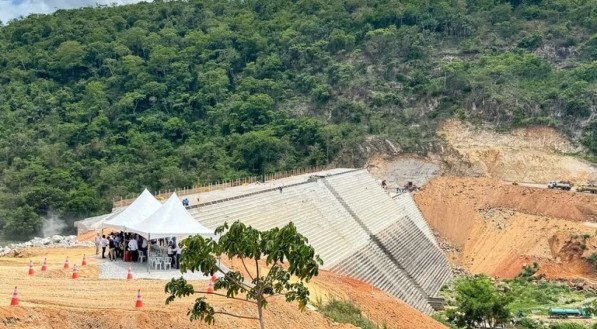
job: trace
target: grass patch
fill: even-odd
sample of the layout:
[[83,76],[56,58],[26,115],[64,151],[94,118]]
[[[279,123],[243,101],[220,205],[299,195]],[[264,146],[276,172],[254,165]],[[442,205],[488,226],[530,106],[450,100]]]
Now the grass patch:
[[327,303],[323,304],[320,300],[317,305],[320,312],[335,322],[340,323],[347,323],[363,329],[377,329],[381,328],[364,316],[359,308],[351,301],[334,299],[330,299]]
[[[547,320],[547,312],[550,307],[579,308],[590,298],[597,296],[594,292],[586,291],[574,291],[564,284],[559,282],[541,280],[525,277],[519,277],[512,280],[504,280],[496,284],[497,288],[508,296],[511,300],[507,307],[511,314],[518,322],[516,326],[507,328],[526,329],[578,329],[582,328],[591,329],[597,329],[597,323],[590,326],[581,325],[574,323],[545,323],[542,319]],[[455,307],[455,302],[456,292],[452,284],[442,288],[440,295],[446,299],[446,308],[449,309]],[[452,328],[457,328],[447,319],[446,310],[433,314],[433,318]],[[539,315],[543,318],[532,319],[532,317]]]
[[579,306],[586,298],[591,297],[589,293],[572,291],[571,289],[562,283],[543,281],[538,282],[526,280],[511,280],[507,282],[508,294],[514,299],[508,307],[514,314],[518,311],[522,311],[527,314],[532,311],[539,312],[545,316],[547,311],[550,307],[572,307]]

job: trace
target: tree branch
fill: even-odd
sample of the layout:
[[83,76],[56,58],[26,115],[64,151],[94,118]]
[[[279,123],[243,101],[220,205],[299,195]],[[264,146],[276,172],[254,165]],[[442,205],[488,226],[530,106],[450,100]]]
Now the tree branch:
[[238,318],[248,319],[255,320],[259,320],[259,318],[255,317],[243,316],[230,313],[222,311],[214,311],[214,314],[218,314],[227,315]]
[[254,279],[250,273],[245,263],[243,258],[240,258],[243,265],[245,269],[245,270],[253,282]]
[[[228,278],[236,284],[243,287],[247,290],[249,290],[253,288],[249,285],[245,283],[240,282],[236,280],[230,276]],[[222,269],[222,268],[217,265],[215,266],[217,270],[224,274],[228,273],[226,272]]]
[[226,298],[233,299],[250,303],[256,304],[256,302],[245,299],[234,297],[230,297],[226,295],[214,292],[198,291],[194,292],[196,293],[211,294],[224,297]]

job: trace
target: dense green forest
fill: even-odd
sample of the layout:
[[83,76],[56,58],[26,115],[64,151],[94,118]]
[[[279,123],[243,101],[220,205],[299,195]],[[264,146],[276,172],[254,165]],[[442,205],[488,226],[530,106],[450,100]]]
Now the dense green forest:
[[597,69],[597,0],[229,0],[191,0],[60,11],[52,15],[35,15],[0,26],[0,225],[6,234],[26,237],[37,233],[43,216],[50,211],[70,220],[110,210],[112,198],[140,191],[142,187],[158,190],[331,162],[342,152],[358,146],[367,136],[376,135],[391,139],[405,151],[428,152],[436,142],[434,130],[439,122],[453,116],[475,123],[487,122],[502,130],[536,123],[556,127],[585,145],[590,156],[597,153],[596,87]]

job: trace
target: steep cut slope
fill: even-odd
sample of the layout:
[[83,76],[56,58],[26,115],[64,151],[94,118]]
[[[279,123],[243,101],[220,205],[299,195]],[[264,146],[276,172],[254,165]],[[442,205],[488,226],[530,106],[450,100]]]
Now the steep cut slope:
[[[431,181],[415,194],[415,199],[426,219],[435,232],[453,244],[458,251],[450,257],[458,264],[475,273],[485,273],[501,277],[513,277],[519,273],[523,265],[538,261],[551,277],[583,277],[589,280],[595,280],[595,272],[591,271],[583,258],[597,249],[594,239],[597,216],[597,196],[586,194],[509,185],[488,178],[472,178],[440,177]],[[571,254],[571,248],[577,251]]]

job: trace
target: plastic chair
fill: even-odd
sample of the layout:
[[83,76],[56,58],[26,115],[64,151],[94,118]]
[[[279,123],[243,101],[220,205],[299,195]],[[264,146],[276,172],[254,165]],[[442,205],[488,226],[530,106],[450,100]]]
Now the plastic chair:
[[144,254],[143,251],[139,251],[139,258],[138,256],[139,260],[138,260],[141,264],[146,258]]
[[153,267],[156,270],[161,267],[163,270],[163,265],[161,257],[155,257],[151,259]]
[[164,269],[166,269],[166,268],[170,270],[171,268],[172,258],[170,257],[164,257],[163,260],[164,260],[163,265],[164,265]]

